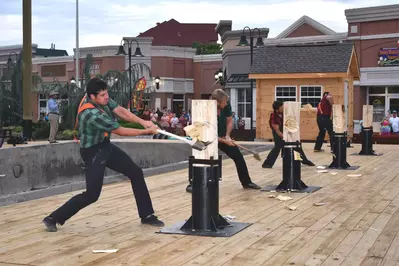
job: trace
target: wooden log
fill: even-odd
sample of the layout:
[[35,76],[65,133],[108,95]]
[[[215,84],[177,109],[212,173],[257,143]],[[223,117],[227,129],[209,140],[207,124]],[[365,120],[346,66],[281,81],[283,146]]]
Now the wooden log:
[[363,127],[368,128],[372,126],[373,122],[373,105],[363,105],[363,124],[362,122]]
[[200,151],[193,149],[191,154],[197,159],[210,159],[212,156],[214,160],[218,160],[218,144],[217,121],[217,102],[214,100],[192,100],[192,123],[204,123],[208,126],[201,127],[201,131],[198,137],[199,140],[204,141],[213,141],[204,151]]
[[299,102],[285,102],[284,105],[284,111],[283,132],[283,138],[285,142],[293,142],[300,141],[300,115],[301,103]]
[[343,133],[347,131],[346,118],[344,109],[343,105],[339,104],[334,104],[333,107],[333,131],[336,133]]

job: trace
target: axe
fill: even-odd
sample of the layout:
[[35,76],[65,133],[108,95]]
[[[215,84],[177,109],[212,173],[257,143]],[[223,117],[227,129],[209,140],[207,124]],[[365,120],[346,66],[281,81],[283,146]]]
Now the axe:
[[169,136],[180,140],[184,141],[190,145],[194,149],[201,151],[206,149],[208,145],[212,143],[213,142],[206,142],[198,140],[195,138],[192,140],[190,140],[184,137],[179,136],[169,132],[163,130],[157,129],[157,132],[161,134]]
[[259,161],[261,161],[261,159],[259,153],[253,151],[239,144],[234,141],[233,142],[234,144],[241,149],[242,149],[252,154],[253,154],[254,158]]

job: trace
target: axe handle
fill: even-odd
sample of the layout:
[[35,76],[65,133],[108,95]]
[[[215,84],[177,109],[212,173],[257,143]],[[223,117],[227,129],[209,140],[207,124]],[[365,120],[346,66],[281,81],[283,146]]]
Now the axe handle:
[[191,145],[193,145],[193,142],[189,140],[184,137],[179,136],[169,132],[163,130],[157,129],[157,132],[161,134],[176,138],[177,139],[184,141]]
[[251,153],[252,154],[259,154],[255,152],[239,144],[235,142],[234,143],[235,145],[240,148]]

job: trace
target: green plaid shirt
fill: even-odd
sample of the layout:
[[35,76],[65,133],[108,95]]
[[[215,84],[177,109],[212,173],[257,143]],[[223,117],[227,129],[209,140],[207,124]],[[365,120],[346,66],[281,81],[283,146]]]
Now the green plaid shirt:
[[[104,133],[107,132],[110,137],[112,131],[120,127],[119,123],[116,120],[112,112],[115,108],[119,106],[114,100],[110,99],[106,106],[99,106],[97,105],[89,99],[86,99],[84,103],[88,102],[92,104],[98,108],[88,109],[81,112],[78,116],[78,137],[80,140],[80,148],[88,148],[97,144],[101,142],[105,139]],[[101,112],[100,108],[103,110]]]

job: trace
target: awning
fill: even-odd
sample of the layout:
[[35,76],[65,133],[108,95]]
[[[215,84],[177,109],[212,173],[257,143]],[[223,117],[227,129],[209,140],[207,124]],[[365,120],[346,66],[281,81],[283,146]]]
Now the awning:
[[251,79],[248,78],[248,74],[231,74],[229,78],[227,80],[225,88],[249,88]]

